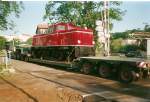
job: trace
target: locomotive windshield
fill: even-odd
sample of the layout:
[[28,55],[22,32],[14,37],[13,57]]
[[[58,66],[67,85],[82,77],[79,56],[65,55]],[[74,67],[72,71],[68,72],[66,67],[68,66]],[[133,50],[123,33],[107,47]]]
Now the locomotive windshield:
[[54,31],[54,27],[52,26],[48,28],[48,33],[53,33]]
[[36,34],[47,34],[48,33],[48,29],[46,28],[38,28],[36,32]]
[[56,26],[56,28],[57,31],[61,30],[65,30],[65,26],[63,25],[60,25]]

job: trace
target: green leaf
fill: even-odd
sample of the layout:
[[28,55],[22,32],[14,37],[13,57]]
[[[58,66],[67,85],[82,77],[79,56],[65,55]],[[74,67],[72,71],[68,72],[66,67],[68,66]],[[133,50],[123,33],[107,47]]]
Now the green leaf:
[[2,30],[13,29],[14,25],[14,22],[8,18],[10,15],[15,15],[15,17],[19,17],[19,15],[23,9],[24,9],[23,4],[22,2],[12,1],[0,1],[0,30]]

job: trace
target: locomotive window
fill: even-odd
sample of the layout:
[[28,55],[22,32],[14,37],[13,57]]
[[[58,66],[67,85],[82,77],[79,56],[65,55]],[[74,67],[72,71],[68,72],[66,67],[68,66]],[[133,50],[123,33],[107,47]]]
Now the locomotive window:
[[48,32],[48,30],[46,29],[38,29],[37,32],[37,34],[47,34]]
[[53,31],[53,27],[49,27],[48,29],[48,33],[52,33]]
[[76,28],[73,26],[68,26],[68,30],[71,30]]
[[65,30],[65,26],[63,25],[58,25],[57,27],[56,25],[56,30]]

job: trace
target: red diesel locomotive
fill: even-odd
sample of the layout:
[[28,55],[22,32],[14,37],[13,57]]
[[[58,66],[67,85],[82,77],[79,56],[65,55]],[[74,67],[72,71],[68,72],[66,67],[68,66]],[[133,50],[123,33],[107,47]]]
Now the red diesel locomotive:
[[39,24],[37,27],[35,36],[33,36],[33,40],[31,50],[31,54],[33,58],[47,59],[54,60],[66,60],[70,61],[78,57],[85,56],[95,55],[95,51],[93,45],[93,31],[89,29],[85,28],[77,27],[70,23],[57,23],[52,25],[46,24]]

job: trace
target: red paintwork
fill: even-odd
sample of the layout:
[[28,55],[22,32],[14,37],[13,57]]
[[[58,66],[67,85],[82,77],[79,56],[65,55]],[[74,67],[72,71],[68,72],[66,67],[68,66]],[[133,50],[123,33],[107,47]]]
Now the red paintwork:
[[[38,35],[33,36],[33,40],[32,45],[35,46],[91,46],[92,48],[93,44],[93,34],[92,30],[88,29],[85,29],[78,27],[75,26],[70,23],[58,23],[56,24],[48,26],[50,27],[54,27],[54,29],[56,29],[56,27],[60,25],[64,25],[65,26],[65,30],[54,30],[52,33],[44,34],[36,34]],[[37,29],[39,29],[38,26]]]

